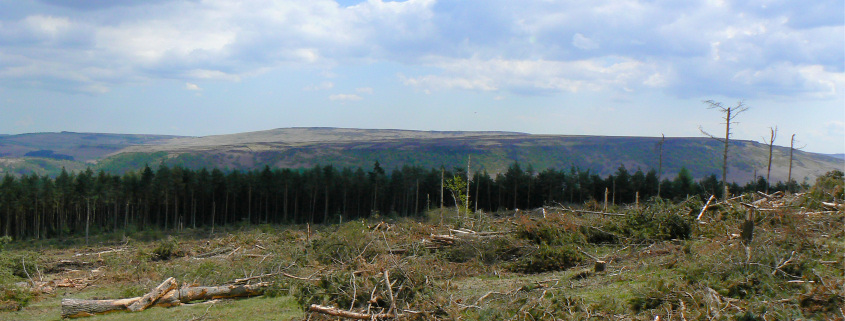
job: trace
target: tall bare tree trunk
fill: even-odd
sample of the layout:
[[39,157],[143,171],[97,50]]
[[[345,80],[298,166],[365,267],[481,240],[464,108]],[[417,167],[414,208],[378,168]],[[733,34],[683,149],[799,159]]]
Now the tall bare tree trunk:
[[470,194],[470,186],[471,178],[470,174],[471,170],[470,169],[471,159],[471,155],[468,155],[467,170],[467,185],[466,198],[467,198],[465,206],[465,211],[466,215],[469,215],[469,206],[470,198],[469,200]]
[[165,191],[165,214],[164,225],[164,229],[167,230],[169,219],[169,203],[168,201],[169,193]]
[[[419,213],[419,179],[416,179],[415,190],[415,198],[414,213],[415,215]],[[344,193],[344,210],[345,208],[345,191]]]
[[725,124],[726,126],[724,139],[718,138],[706,132],[700,127],[701,132],[711,138],[724,143],[722,174],[722,181],[724,196],[723,194],[724,199],[729,198],[728,184],[726,175],[727,173],[727,160],[729,151],[730,131],[730,126],[736,116],[748,109],[741,100],[735,107],[724,107],[722,103],[711,100],[703,101],[709,105],[708,109],[717,109],[726,115],[723,119],[725,119]]
[[251,184],[248,188],[248,223],[251,224],[252,224],[251,217],[251,204],[252,206],[251,197],[252,188]]
[[791,183],[792,179],[792,173],[793,155],[795,138],[795,134],[794,133],[791,137],[790,150],[789,166],[788,173],[787,185],[788,187]]
[[662,175],[663,151],[663,148],[665,140],[665,135],[662,134],[662,138],[659,144],[659,157],[658,174],[657,181],[658,179],[657,193],[658,199],[661,195]]
[[85,237],[86,247],[89,243],[89,229],[91,212],[90,209],[90,198],[86,198],[87,210],[86,218]]
[[729,199],[728,190],[726,177],[727,169],[727,161],[729,146],[731,115],[732,109],[728,106],[726,114],[726,132],[724,142],[724,147],[723,160],[722,173],[723,195],[724,199]]
[[767,170],[766,182],[767,184],[766,189],[766,193],[768,193],[769,187],[771,185],[770,176],[772,162],[773,156],[773,143],[776,138],[777,132],[777,127],[773,127],[775,128],[770,128],[771,132],[771,136],[769,142],[769,154]]
[[442,210],[444,206],[444,188],[445,176],[444,178],[445,173],[445,169],[441,167],[441,175],[440,194],[440,209]]
[[129,200],[127,200],[124,217],[123,232],[124,240],[126,236],[126,232],[128,224],[129,210],[130,204]]
[[474,212],[478,212],[478,207],[479,199],[478,197],[480,185],[480,179],[476,181],[476,188],[475,199],[474,208]]

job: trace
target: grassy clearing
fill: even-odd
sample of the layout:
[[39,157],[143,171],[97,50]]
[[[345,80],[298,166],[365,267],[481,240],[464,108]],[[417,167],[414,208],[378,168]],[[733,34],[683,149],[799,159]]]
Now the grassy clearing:
[[[260,279],[275,283],[262,297],[170,308],[154,308],[138,313],[117,313],[94,317],[90,320],[254,320],[333,319],[328,316],[304,312],[310,304],[330,305],[346,310],[378,312],[398,311],[409,319],[472,319],[495,320],[565,319],[688,319],[764,320],[783,319],[842,319],[845,302],[845,213],[823,208],[811,193],[763,203],[752,218],[753,234],[747,237],[746,209],[734,203],[721,205],[705,213],[704,223],[693,221],[704,202],[693,198],[680,203],[653,201],[634,208],[610,208],[624,217],[552,211],[515,215],[511,213],[484,214],[456,217],[453,210],[429,213],[427,220],[354,221],[332,226],[262,226],[226,231],[208,237],[208,231],[193,231],[141,241],[149,232],[87,248],[59,246],[50,241],[7,245],[0,260],[3,295],[0,302],[19,304],[21,311],[0,312],[1,320],[58,320],[61,298],[122,298],[142,295],[168,276],[186,284],[221,285],[238,278],[282,272],[316,282],[276,275]],[[48,293],[33,292],[14,283],[27,281],[26,273],[35,279],[80,280],[77,288],[58,288]],[[432,235],[451,235],[455,240],[447,244],[433,243]],[[606,261],[606,270],[594,271],[595,260]],[[488,234],[461,232],[460,227]],[[740,200],[747,203],[755,201],[750,195]]]

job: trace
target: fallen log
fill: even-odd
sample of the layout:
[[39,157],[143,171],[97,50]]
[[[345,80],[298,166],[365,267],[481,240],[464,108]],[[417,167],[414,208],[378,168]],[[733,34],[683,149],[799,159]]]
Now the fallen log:
[[[123,299],[101,300],[64,299],[61,301],[62,318],[77,318],[122,311],[137,312],[152,306],[169,307],[176,306],[194,301],[255,296],[262,295],[264,291],[270,284],[269,282],[258,283],[249,285],[232,285],[205,287],[200,286],[175,289],[175,281],[170,278],[143,297],[127,298]],[[160,295],[158,293],[160,289],[169,289]],[[133,310],[132,306],[144,308]],[[152,300],[142,302],[146,297]]]
[[440,243],[450,245],[454,244],[457,240],[457,238],[453,236],[449,235],[443,235],[431,234],[430,237],[432,242]]
[[140,297],[131,298],[114,300],[92,300],[70,299],[62,299],[61,303],[62,309],[62,318],[69,318],[86,317],[95,315],[121,311],[128,311],[128,306],[140,300]]
[[141,311],[151,306],[154,302],[158,300],[164,295],[177,287],[177,283],[173,277],[170,277],[161,284],[155,288],[149,293],[143,296],[137,301],[128,306],[128,310],[135,312]]
[[121,252],[127,250],[124,248],[118,248],[114,249],[111,249],[103,251],[91,253],[78,253],[74,255],[75,257],[82,256],[94,256],[92,255],[101,256],[99,255],[115,252]]
[[335,307],[312,304],[309,309],[309,311],[321,313],[339,317],[354,319],[366,320],[377,319],[387,319],[396,318],[396,315],[387,313],[373,314],[360,313],[351,311],[343,310],[339,309]]
[[206,287],[202,286],[192,287],[187,287],[171,291],[164,295],[156,304],[157,306],[168,307],[175,306],[193,301],[208,300],[227,298],[248,297],[261,295],[264,291],[271,283],[267,282],[263,282],[249,285],[231,285]]

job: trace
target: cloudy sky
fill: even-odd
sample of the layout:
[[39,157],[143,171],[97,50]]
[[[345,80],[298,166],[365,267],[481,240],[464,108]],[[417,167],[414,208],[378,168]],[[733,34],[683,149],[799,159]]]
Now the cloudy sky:
[[699,127],[714,133],[724,132],[719,113],[701,102],[710,98],[731,107],[741,100],[751,109],[739,116],[734,138],[762,141],[773,125],[779,127],[778,145],[788,146],[792,133],[809,152],[845,153],[845,6],[841,0],[800,1],[656,0],[584,1],[411,0],[400,2],[376,0],[231,1],[223,0],[0,0],[0,134],[59,131],[166,134],[201,136],[278,128],[312,126],[430,130],[496,130],[548,134],[666,136],[700,136]]

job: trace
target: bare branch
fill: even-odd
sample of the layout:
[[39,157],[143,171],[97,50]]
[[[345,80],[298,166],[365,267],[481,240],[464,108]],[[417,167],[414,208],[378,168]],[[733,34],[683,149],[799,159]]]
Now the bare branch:
[[749,109],[744,105],[743,101],[740,100],[735,107],[725,107],[722,103],[711,100],[704,101],[704,103],[708,104],[708,109],[716,109],[724,114],[723,119],[725,119],[725,137],[722,139],[715,136],[703,130],[702,126],[699,126],[700,131],[705,135],[724,144],[722,171],[722,182],[725,199],[728,197],[727,180],[727,163],[731,133],[730,127],[731,123],[735,123],[733,120],[741,113]]
[[721,102],[717,102],[713,100],[705,100],[703,102],[709,105],[708,109],[715,109],[726,110],[723,106]]
[[701,133],[710,138],[716,140],[720,142],[724,142],[724,139],[711,134],[708,132],[704,130],[702,126],[699,126],[699,129]]

